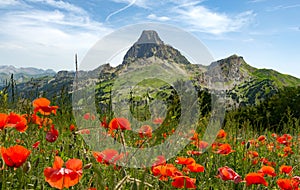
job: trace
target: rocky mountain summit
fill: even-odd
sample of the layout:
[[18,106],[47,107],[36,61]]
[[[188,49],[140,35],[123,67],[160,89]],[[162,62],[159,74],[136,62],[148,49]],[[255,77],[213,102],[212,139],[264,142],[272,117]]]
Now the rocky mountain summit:
[[166,44],[161,40],[156,31],[150,30],[144,30],[141,35],[140,37],[127,52],[124,57],[122,65],[123,64],[128,64],[137,61],[137,59],[143,58],[144,59],[152,57],[160,58],[160,59],[183,64],[190,64],[188,60],[176,49],[171,46]]

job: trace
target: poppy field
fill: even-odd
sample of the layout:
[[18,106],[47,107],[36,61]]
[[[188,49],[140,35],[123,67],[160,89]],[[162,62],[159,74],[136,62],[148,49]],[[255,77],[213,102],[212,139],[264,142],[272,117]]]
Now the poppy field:
[[[180,150],[176,156],[168,160],[163,154],[150,161],[152,165],[138,168],[126,167],[126,163],[130,162],[131,157],[127,155],[125,151],[111,148],[99,151],[93,150],[82,137],[94,132],[76,125],[71,113],[64,111],[62,106],[58,106],[46,98],[38,98],[31,102],[26,109],[14,109],[2,108],[0,115],[0,145],[1,149],[0,170],[0,186],[2,190],[11,189],[81,189],[89,190],[120,189],[264,189],[297,190],[300,184],[300,139],[299,120],[292,118],[293,127],[289,127],[290,123],[286,123],[286,129],[279,132],[264,130],[257,131],[246,121],[241,123],[233,118],[227,120],[226,124],[217,134],[212,144],[201,140],[209,119],[204,117],[199,120],[196,130],[186,131],[181,138],[187,138],[191,141],[184,149]],[[104,115],[97,116],[86,112],[82,119],[88,122],[101,121],[98,127],[104,129],[106,138],[111,138],[124,145],[142,149],[167,141],[169,136],[176,132],[176,121],[172,121],[172,118],[155,118],[151,125],[133,126],[128,118],[109,117]],[[137,133],[132,132],[133,127],[138,127]]]

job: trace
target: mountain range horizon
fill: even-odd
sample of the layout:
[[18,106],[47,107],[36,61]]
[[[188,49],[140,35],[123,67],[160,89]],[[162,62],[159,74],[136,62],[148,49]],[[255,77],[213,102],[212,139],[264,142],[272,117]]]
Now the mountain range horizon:
[[[51,69],[43,67],[30,67],[23,66],[25,67],[20,67],[7,64],[9,65],[0,65],[0,74],[0,79],[3,79],[3,74],[8,75],[14,74],[21,75],[19,74],[32,75],[34,78],[34,75],[43,75],[47,74],[52,75],[61,71],[67,71],[72,72],[76,70],[75,65],[74,63],[74,69]],[[169,44],[165,44],[163,40],[162,41],[158,34],[155,30],[143,30],[140,36],[136,42],[134,43],[132,47],[133,47],[138,44],[150,44],[163,45],[167,45]],[[243,59],[244,59],[244,57],[235,53],[232,54],[220,59],[216,59],[212,62],[205,65],[200,64],[191,62],[186,58],[191,64],[200,65],[204,67],[208,67],[212,64],[235,57],[239,57]],[[275,69],[272,69],[264,67],[262,68],[256,68],[259,69],[270,70],[278,72],[285,75],[294,77],[300,79],[300,77],[284,73],[281,72]],[[130,49],[129,49],[123,58],[123,62],[115,66],[112,66],[113,65],[109,62],[105,64],[108,64],[112,67],[116,67],[122,64],[124,64],[124,59],[126,59],[126,55]]]

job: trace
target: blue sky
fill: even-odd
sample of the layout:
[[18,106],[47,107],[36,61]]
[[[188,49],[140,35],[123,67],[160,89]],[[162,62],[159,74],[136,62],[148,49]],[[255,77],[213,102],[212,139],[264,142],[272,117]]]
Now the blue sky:
[[211,0],[126,0],[75,0],[71,1],[39,0],[0,0],[0,65],[12,65],[20,67],[27,67],[31,66],[39,68],[59,70],[74,70],[74,54],[78,53],[80,62],[90,48],[102,37],[127,25],[146,22],[156,22],[176,26],[196,36],[209,50],[216,60],[235,54],[242,55],[248,64],[260,68],[267,68],[274,69],[280,72],[300,77],[300,2],[296,0],[241,0],[237,1]]

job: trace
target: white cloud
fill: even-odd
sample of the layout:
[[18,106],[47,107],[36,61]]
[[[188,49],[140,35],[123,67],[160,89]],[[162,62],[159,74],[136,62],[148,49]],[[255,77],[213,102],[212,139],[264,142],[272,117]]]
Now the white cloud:
[[293,5],[281,5],[273,7],[271,7],[267,8],[267,11],[275,11],[287,9],[297,8],[300,7],[300,4],[295,4]]
[[16,0],[1,0],[0,3],[0,7],[14,6],[19,4],[21,3]]
[[154,2],[152,2],[148,0],[112,0],[113,2],[120,3],[133,4],[139,7],[146,8],[147,8]]
[[196,6],[188,5],[174,8],[173,11],[178,14],[177,18],[181,23],[185,23],[193,29],[191,30],[215,34],[220,34],[229,32],[233,32],[237,31],[246,25],[254,18],[255,14],[251,11],[244,12],[234,16],[230,16],[224,13],[215,12],[203,6],[198,5]]
[[[84,10],[71,4],[59,1],[45,0],[44,2],[56,8],[54,9],[46,10],[26,7],[20,10],[13,10],[2,13],[0,19],[0,25],[2,26],[0,30],[0,64],[10,64],[20,66],[24,66],[24,64],[31,66],[40,67],[44,63],[52,62],[53,64],[45,66],[55,69],[73,69],[73,58],[75,53],[79,53],[82,58],[89,49],[91,47],[104,35],[112,31],[112,29],[105,27],[102,23],[92,20]],[[56,7],[60,5],[60,10]]]
[[170,18],[165,16],[158,16],[155,14],[151,14],[146,17],[149,19],[159,21],[166,21],[170,20]]

